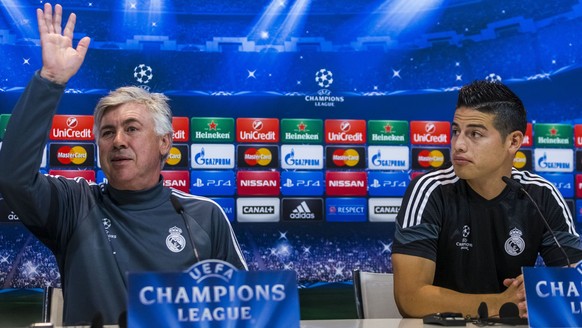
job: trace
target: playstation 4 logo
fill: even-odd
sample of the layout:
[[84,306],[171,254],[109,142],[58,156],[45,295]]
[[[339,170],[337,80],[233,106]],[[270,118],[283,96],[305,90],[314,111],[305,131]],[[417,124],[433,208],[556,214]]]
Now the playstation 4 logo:
[[285,196],[319,196],[323,195],[325,186],[324,182],[323,173],[322,171],[283,171],[281,174],[281,194]]
[[234,171],[228,170],[213,171],[209,170],[204,170],[200,171],[196,170],[191,172],[191,179],[190,192],[193,194],[207,196],[230,196],[235,194],[236,187]]
[[368,192],[370,196],[386,196],[399,197],[403,196],[410,182],[410,178],[408,172],[386,172],[370,171],[368,174]]

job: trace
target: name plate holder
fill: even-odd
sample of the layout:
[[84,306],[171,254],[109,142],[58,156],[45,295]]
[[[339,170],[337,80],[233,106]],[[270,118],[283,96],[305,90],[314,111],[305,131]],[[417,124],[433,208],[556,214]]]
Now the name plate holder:
[[582,327],[582,263],[575,268],[547,267],[523,267],[523,271],[527,305],[529,326],[532,327]]
[[227,262],[216,260],[206,260],[195,264],[185,272],[148,272],[128,274],[128,303],[127,327],[206,327],[212,328],[231,327],[243,328],[260,327],[300,327],[299,303],[296,276],[295,271],[240,271]]

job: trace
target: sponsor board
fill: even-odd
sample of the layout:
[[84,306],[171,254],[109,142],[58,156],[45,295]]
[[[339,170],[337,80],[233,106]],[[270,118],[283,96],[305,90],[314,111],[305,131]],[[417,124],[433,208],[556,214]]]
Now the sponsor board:
[[575,177],[575,188],[576,198],[582,198],[582,174],[577,174]]
[[516,153],[513,160],[513,165],[516,169],[521,170],[531,171],[533,169],[532,162],[532,151],[529,149],[521,149],[516,152]]
[[173,143],[185,143],[189,141],[189,117],[172,117],[172,125],[174,133],[173,134]]
[[6,132],[6,128],[8,124],[8,122],[11,116],[11,114],[0,114],[0,140],[3,140],[5,132]]
[[281,201],[281,219],[285,221],[323,221],[324,217],[324,205],[323,198],[283,198]]
[[286,143],[317,144],[321,144],[323,141],[323,121],[318,119],[282,119],[280,123],[281,125],[281,142]]
[[105,175],[103,171],[99,169],[96,173],[96,183],[98,184],[103,183],[107,183],[108,181],[108,180]]
[[192,141],[195,143],[230,143],[234,142],[235,129],[234,120],[233,118],[205,117],[196,117],[191,119],[190,124]]
[[534,126],[534,143],[535,147],[562,148],[571,148],[573,144],[573,129],[570,124],[566,124],[548,123],[549,124],[535,123]]
[[410,182],[410,178],[408,172],[391,172],[369,171],[368,174],[368,192],[369,196],[377,197],[378,196],[389,196],[396,197],[403,196]]
[[280,199],[276,197],[269,198],[263,197],[252,197],[237,198],[236,204],[237,212],[236,218],[238,222],[278,222],[280,218]]
[[324,177],[322,171],[283,171],[281,174],[281,194],[285,196],[320,196],[324,194],[325,188]]
[[367,222],[367,202],[366,198],[344,198],[346,197],[339,198],[331,197],[326,199],[326,221],[333,222]]
[[410,154],[408,146],[368,146],[368,169],[373,170],[408,170],[410,167]]
[[366,165],[365,158],[365,147],[361,146],[326,146],[326,168],[351,169],[364,169]]
[[409,143],[409,126],[408,121],[392,120],[369,120],[367,126],[367,131],[368,135],[367,140],[368,144],[373,145],[403,145]]
[[576,171],[582,171],[582,150],[577,150],[576,153],[575,157],[576,163]]
[[576,220],[578,223],[582,223],[582,200],[576,200],[576,209],[575,214]]
[[48,174],[52,176],[61,176],[67,178],[73,179],[78,178],[82,178],[89,182],[95,182],[96,180],[95,171],[93,170],[62,170],[52,169],[48,171]]
[[230,144],[192,144],[190,148],[191,150],[191,159],[190,164],[193,169],[233,169],[235,165],[235,154],[234,145]]
[[325,121],[325,129],[326,143],[331,144],[366,144],[366,120],[344,120],[330,119]]
[[559,149],[539,148],[534,149],[535,166],[534,167],[536,172],[562,172],[566,173],[573,172],[574,168],[573,158],[574,154],[572,149]]
[[[574,146],[577,148],[582,148],[582,124],[576,124],[574,127]],[[1,134],[1,117],[0,119],[0,132]],[[0,134],[0,139],[1,139],[1,135]]]
[[10,209],[3,198],[1,194],[0,196],[0,223],[12,223],[19,222],[20,220],[18,216],[11,210]]
[[441,121],[410,121],[410,141],[412,145],[450,145],[450,136],[451,128],[449,122]]
[[162,170],[161,174],[163,178],[163,185],[166,187],[170,187],[184,192],[189,193],[190,186],[189,171],[183,170],[185,171],[174,171]]
[[394,222],[399,211],[402,203],[402,198],[369,198],[368,203],[368,217],[371,222]]
[[242,143],[275,143],[279,142],[279,121],[275,118],[237,118],[236,122],[237,142]]
[[333,171],[327,171],[325,176],[326,186],[326,194],[329,196],[366,196],[367,192],[367,181],[366,172],[349,172],[343,171],[339,172]]
[[322,169],[324,164],[323,151],[323,146],[319,145],[281,145],[281,168],[286,169],[311,170]]
[[280,193],[280,172],[276,171],[237,171],[236,175],[237,189],[237,194],[240,196],[278,196]]
[[188,163],[189,155],[189,146],[186,144],[174,144],[170,150],[168,157],[165,164],[164,169],[168,169],[185,170],[189,169],[189,161]]
[[532,130],[533,132],[532,123],[527,123],[526,130],[526,132],[523,139],[521,147],[532,147],[533,145],[533,135]]
[[246,145],[237,145],[237,166],[240,168],[278,168],[279,164],[279,150],[278,146],[272,145],[254,145],[250,146]]
[[412,168],[416,170],[428,170],[442,167],[446,163],[450,160],[450,148],[412,148]]
[[554,185],[560,192],[564,198],[573,198],[575,193],[574,177],[572,174],[554,173],[539,173],[539,175],[546,179]]
[[94,121],[92,115],[54,115],[51,128],[49,134],[49,139],[52,140],[75,141],[90,141],[94,140],[93,132],[92,132]]
[[217,203],[222,209],[231,223],[235,220],[235,211],[236,211],[234,198],[224,198],[212,197],[214,198],[210,198]]
[[194,170],[190,172],[190,193],[195,195],[212,196],[230,196],[234,195],[236,190],[235,173],[231,170]]
[[49,167],[82,168],[93,168],[95,165],[95,144],[91,143],[49,143]]

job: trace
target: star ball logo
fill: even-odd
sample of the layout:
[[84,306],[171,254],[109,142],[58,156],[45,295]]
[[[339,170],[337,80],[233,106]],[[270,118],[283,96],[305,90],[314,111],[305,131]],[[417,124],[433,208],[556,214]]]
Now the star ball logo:
[[149,83],[153,78],[153,69],[149,66],[144,64],[140,64],[134,68],[134,73],[133,75],[135,79],[138,83],[145,84]]
[[336,103],[344,102],[344,96],[332,96],[330,90],[328,89],[334,82],[333,72],[325,68],[322,68],[315,72],[315,81],[316,85],[324,89],[318,90],[317,95],[311,95],[305,96],[305,102],[311,102],[317,107],[334,107]]

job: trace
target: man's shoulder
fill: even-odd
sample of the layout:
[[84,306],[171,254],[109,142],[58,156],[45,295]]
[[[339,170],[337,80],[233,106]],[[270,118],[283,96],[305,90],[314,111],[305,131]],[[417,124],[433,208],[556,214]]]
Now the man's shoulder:
[[454,169],[452,165],[448,165],[441,168],[432,170],[425,173],[414,178],[411,183],[411,187],[417,192],[427,192],[432,191],[438,189],[452,189],[456,188],[461,185],[462,180],[455,174]]

